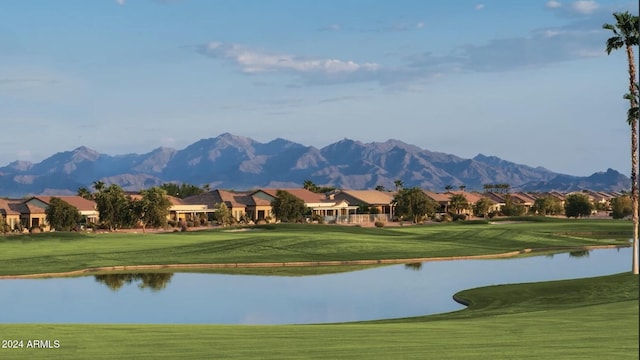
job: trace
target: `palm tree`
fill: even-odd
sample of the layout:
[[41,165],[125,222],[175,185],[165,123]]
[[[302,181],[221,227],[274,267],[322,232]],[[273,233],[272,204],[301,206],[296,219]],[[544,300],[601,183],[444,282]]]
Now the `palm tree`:
[[465,196],[461,194],[454,194],[450,196],[449,201],[449,208],[451,211],[455,211],[455,214],[460,214],[462,210],[466,210],[470,207],[469,206],[468,202]]
[[635,61],[633,47],[639,44],[638,16],[633,15],[627,11],[622,13],[617,12],[612,14],[616,20],[616,24],[603,24],[603,29],[610,30],[615,35],[608,39],[606,43],[606,51],[608,55],[614,50],[624,47],[627,53],[629,80],[629,96],[624,97],[630,101],[630,109],[627,120],[631,128],[631,190],[632,210],[633,232],[633,244],[632,267],[633,274],[638,274],[638,185],[637,181],[638,165],[638,123],[637,110],[632,110],[638,107],[637,100],[636,74]]
[[305,180],[303,184],[303,188],[312,192],[317,192],[318,188],[318,186],[312,181],[308,179],[306,180]]
[[85,187],[79,187],[77,191],[77,195],[85,199],[89,200],[93,200],[93,196],[89,189],[88,189]]
[[102,181],[97,180],[99,181],[93,181],[93,188],[98,192],[100,192],[105,189],[105,183]]
[[403,187],[404,185],[402,180],[398,179],[394,181],[394,184],[396,188],[396,191],[400,191]]

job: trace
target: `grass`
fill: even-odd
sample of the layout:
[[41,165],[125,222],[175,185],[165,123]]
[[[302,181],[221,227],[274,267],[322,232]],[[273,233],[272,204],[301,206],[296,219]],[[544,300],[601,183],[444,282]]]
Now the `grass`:
[[638,278],[628,273],[595,278],[498,286],[467,290],[457,294],[471,303],[469,308],[456,312],[431,316],[362,323],[315,325],[240,326],[216,325],[60,325],[50,324],[0,325],[0,339],[39,339],[60,341],[60,349],[0,349],[0,359],[173,359],[254,359],[479,359],[638,359]]
[[[0,324],[0,340],[19,339],[26,346],[28,340],[59,340],[60,349],[0,349],[0,359],[209,359],[213,358],[234,359],[479,359],[638,359],[638,277],[627,273],[596,278],[486,287],[462,291],[457,296],[471,304],[467,309],[446,314],[345,324],[251,326],[224,325]],[[366,228],[331,226],[285,225],[259,227],[254,231],[234,232],[220,231],[156,234],[105,234],[95,235],[58,233],[0,238],[0,275],[66,271],[101,266],[146,264],[260,262],[380,259],[494,254],[529,248],[578,247],[611,244],[627,244],[631,229],[628,221],[596,220],[554,220],[547,221],[495,224],[472,223],[376,228]]]
[[119,233],[99,234],[53,233],[0,237],[0,275],[12,275],[71,271],[80,269],[109,266],[177,264],[320,261],[335,261],[399,259],[495,254],[531,248],[579,247],[612,244],[627,244],[631,226],[628,221],[601,220],[556,220],[547,222],[528,222],[513,224],[447,224],[378,228],[314,225],[293,225],[285,224],[256,227],[251,231],[232,232],[219,230],[178,233],[146,234]]

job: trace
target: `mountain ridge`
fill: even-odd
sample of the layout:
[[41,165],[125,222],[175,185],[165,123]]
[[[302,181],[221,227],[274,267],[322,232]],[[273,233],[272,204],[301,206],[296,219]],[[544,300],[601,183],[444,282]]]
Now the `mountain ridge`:
[[586,188],[603,191],[619,191],[629,188],[629,178],[612,169],[582,177],[557,173],[540,166],[533,167],[508,161],[494,156],[479,154],[469,159],[450,154],[432,151],[394,139],[381,142],[364,142],[346,138],[320,148],[304,145],[279,137],[263,144],[248,137],[224,133],[214,137],[201,139],[181,149],[160,147],[143,154],[108,155],[100,153],[86,146],[81,146],[69,151],[58,152],[37,163],[18,160],[0,168],[0,196],[16,197],[31,194],[76,193],[78,186],[90,187],[95,180],[121,185],[125,190],[134,191],[168,182],[188,183],[200,186],[206,184],[213,188],[227,188],[241,190],[262,187],[300,187],[306,179],[320,185],[351,189],[372,189],[380,185],[388,189],[395,188],[395,181],[400,179],[405,187],[417,186],[434,191],[441,191],[447,186],[464,186],[469,190],[482,190],[484,183],[508,183],[514,189],[529,191],[572,191]]

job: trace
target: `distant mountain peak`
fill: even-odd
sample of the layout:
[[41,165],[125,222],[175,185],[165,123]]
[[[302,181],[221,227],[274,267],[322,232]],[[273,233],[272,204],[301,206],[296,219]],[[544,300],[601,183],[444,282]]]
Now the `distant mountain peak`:
[[240,190],[285,184],[289,187],[303,184],[306,179],[319,185],[350,189],[372,189],[379,185],[393,189],[395,180],[401,180],[407,188],[417,186],[427,190],[442,191],[446,185],[464,185],[469,191],[482,189],[484,183],[509,183],[511,187],[531,191],[561,190],[577,188],[588,188],[601,191],[615,191],[629,188],[629,178],[612,169],[585,177],[568,176],[544,169],[522,165],[479,153],[472,159],[465,159],[449,154],[429,151],[396,139],[391,139],[381,142],[364,142],[346,138],[318,149],[280,138],[264,143],[226,132],[212,138],[204,138],[179,150],[161,146],[146,154],[105,155],[83,145],[71,151],[57,153],[36,164],[25,161],[16,161],[0,169],[0,196],[22,196],[26,194],[38,194],[51,189],[75,192],[79,186],[89,186],[96,180],[119,184],[127,190],[133,191],[169,182],[187,183],[196,185],[209,184],[216,187]]

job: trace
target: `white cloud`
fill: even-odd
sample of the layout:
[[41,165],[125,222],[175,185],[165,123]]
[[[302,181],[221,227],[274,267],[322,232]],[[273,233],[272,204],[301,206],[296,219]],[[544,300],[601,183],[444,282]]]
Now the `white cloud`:
[[476,5],[475,5],[474,9],[477,10],[481,10],[485,8],[485,4],[478,4]]
[[339,24],[331,24],[322,28],[322,30],[327,31],[338,31],[342,29],[341,25]]
[[253,74],[271,72],[279,72],[286,71],[301,74],[322,74],[326,75],[347,74],[361,72],[374,72],[380,69],[380,65],[375,63],[360,63],[335,59],[305,58],[287,54],[276,54],[250,49],[241,45],[216,42],[211,42],[202,49],[202,52],[211,57],[227,59],[233,62],[241,68],[243,72]]
[[425,23],[423,22],[418,22],[415,27],[418,29],[421,29],[425,27]]
[[125,5],[126,0],[116,0],[116,3],[119,5]]
[[549,8],[556,9],[554,8],[559,8],[563,5],[559,2],[554,0],[551,0],[546,3],[546,7]]
[[544,33],[544,37],[547,38],[551,38],[556,36],[560,34],[560,31],[554,30],[545,30]]
[[571,5],[572,10],[573,10],[578,13],[582,14],[587,15],[592,13],[599,8],[599,6],[595,1],[591,0],[580,0],[573,2]]

